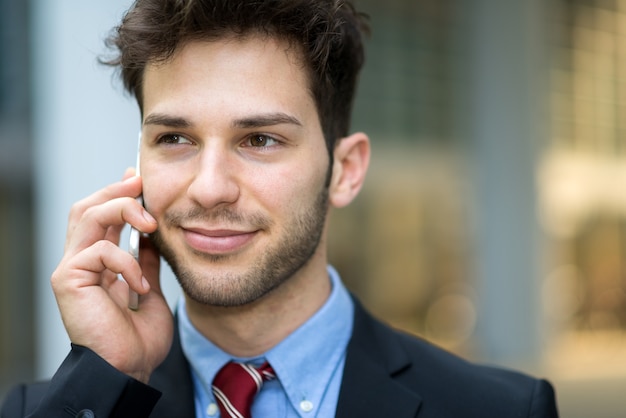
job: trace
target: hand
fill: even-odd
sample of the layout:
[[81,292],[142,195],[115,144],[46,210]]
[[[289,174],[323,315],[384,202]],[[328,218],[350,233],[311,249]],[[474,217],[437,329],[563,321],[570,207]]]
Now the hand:
[[[72,343],[90,348],[117,369],[146,383],[152,372],[164,359],[170,349],[173,332],[173,321],[171,312],[161,292],[159,280],[159,254],[148,239],[142,238],[139,264],[126,250],[119,247],[120,234],[126,222],[145,234],[156,231],[157,223],[135,199],[141,192],[141,179],[133,176],[134,172],[130,169],[125,175],[125,180],[108,186],[75,204],[70,213],[64,257],[50,279],[66,330]],[[140,295],[140,305],[137,311],[128,310],[129,287]],[[125,279],[119,281],[118,274]]]

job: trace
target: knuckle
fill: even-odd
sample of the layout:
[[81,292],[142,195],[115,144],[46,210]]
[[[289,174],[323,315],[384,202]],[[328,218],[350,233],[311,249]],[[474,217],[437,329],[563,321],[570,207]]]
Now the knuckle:
[[112,242],[105,239],[97,242],[92,246],[96,254],[98,254],[102,261],[106,266],[108,268],[119,272],[132,271],[138,264],[134,258],[126,251],[122,249]]
[[98,254],[102,254],[102,255],[111,253],[113,251],[117,248],[113,243],[107,240],[99,240],[93,244],[93,248],[96,252]]
[[60,269],[61,271],[61,267],[57,267],[57,269],[55,269],[51,275],[50,282],[54,290],[57,288],[61,280],[62,275]]
[[136,273],[136,270],[139,268],[137,262],[131,257],[126,257],[121,263],[121,265],[122,271],[132,273]]
[[81,218],[83,214],[89,207],[85,200],[86,199],[83,199],[73,204],[69,212],[69,218],[72,219],[76,219]]
[[59,294],[63,292],[67,287],[68,280],[72,279],[72,270],[67,268],[66,263],[62,262],[53,272],[50,277],[50,281],[52,289],[55,294]]
[[82,220],[89,220],[98,218],[97,213],[97,207],[93,206],[92,206],[83,210],[81,215],[80,218]]

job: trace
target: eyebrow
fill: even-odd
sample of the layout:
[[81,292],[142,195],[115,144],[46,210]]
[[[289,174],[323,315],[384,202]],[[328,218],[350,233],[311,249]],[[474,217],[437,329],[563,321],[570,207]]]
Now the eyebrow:
[[143,125],[157,125],[166,126],[174,128],[188,128],[192,126],[192,123],[185,118],[158,113],[154,113],[147,116],[144,120]]
[[[289,124],[299,126],[303,124],[296,118],[283,112],[277,112],[273,113],[254,115],[236,119],[230,125],[235,128],[246,129],[258,128],[283,124]],[[142,125],[157,125],[175,128],[188,128],[193,126],[193,123],[182,117],[175,116],[159,113],[155,113],[147,116]]]
[[247,129],[284,124],[288,124],[302,126],[302,123],[296,118],[290,115],[280,112],[273,113],[254,115],[233,121],[232,126],[238,128]]

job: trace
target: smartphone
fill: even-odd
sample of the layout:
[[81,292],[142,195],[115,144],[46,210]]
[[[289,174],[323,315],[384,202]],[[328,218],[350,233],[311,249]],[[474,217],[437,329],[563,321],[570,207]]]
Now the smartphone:
[[[132,227],[130,229],[128,251],[139,262],[139,249],[141,232]],[[139,309],[139,295],[131,289],[129,289],[129,297],[128,308],[135,311]],[[138,135],[138,139],[136,161],[136,176],[140,176],[140,158],[141,136],[141,131]],[[143,200],[141,195],[136,198],[139,203],[143,205]]]

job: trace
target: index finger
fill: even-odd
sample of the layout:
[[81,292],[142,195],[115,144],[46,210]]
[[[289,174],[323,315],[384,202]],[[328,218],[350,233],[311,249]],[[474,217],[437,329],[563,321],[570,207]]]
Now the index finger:
[[153,232],[157,226],[157,222],[134,198],[126,197],[122,197],[107,201],[99,205],[93,206],[85,210],[68,239],[66,250],[66,254],[70,255],[76,253],[98,241],[106,238],[107,232],[111,227],[122,226],[127,223],[131,224],[135,228],[142,232],[149,233]]
[[114,199],[124,197],[131,197],[135,198],[141,194],[142,186],[140,178],[134,176],[127,177],[128,171],[124,174],[126,178],[122,181],[111,184],[102,189],[79,201],[72,206],[69,216],[68,223],[66,246],[79,221],[88,209]]

